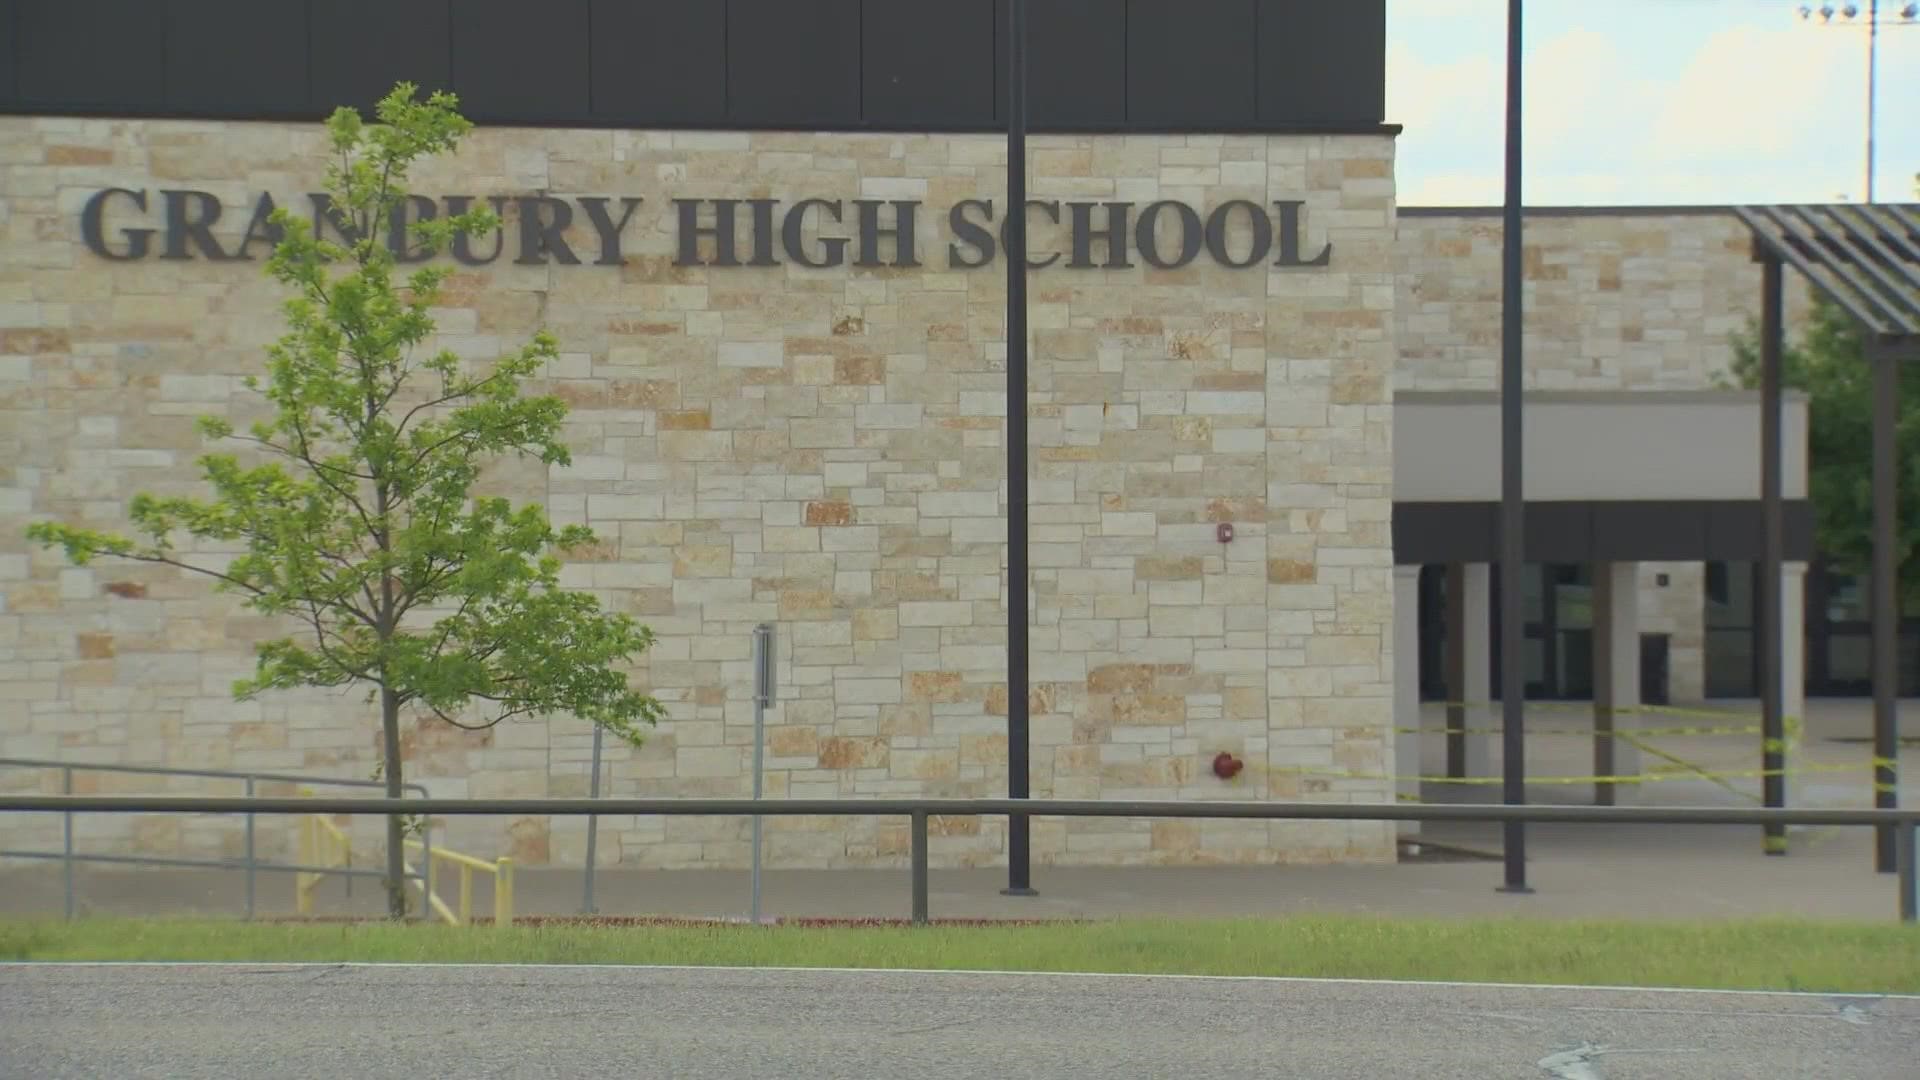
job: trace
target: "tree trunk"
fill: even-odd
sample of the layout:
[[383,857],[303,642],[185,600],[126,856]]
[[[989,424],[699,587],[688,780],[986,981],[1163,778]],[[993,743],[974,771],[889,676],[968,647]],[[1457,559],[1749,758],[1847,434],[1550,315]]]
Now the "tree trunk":
[[[398,696],[391,688],[383,687],[381,693],[383,732],[383,774],[388,799],[403,798],[403,785],[399,721],[400,702]],[[407,909],[404,846],[404,818],[398,814],[387,817],[386,885],[390,919],[405,920]]]

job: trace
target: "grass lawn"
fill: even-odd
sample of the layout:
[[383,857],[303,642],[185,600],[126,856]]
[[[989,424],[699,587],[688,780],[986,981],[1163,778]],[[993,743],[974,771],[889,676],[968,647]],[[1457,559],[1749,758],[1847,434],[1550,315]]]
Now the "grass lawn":
[[1134,920],[986,927],[820,927],[543,925],[502,930],[425,925],[261,923],[218,921],[87,919],[78,921],[0,920],[0,961],[242,961],[556,963],[905,968],[1284,976],[1856,992],[1920,993],[1920,930],[1895,924],[1843,924],[1776,921],[1663,924],[1520,920],[1419,921],[1357,917],[1307,917],[1278,920]]

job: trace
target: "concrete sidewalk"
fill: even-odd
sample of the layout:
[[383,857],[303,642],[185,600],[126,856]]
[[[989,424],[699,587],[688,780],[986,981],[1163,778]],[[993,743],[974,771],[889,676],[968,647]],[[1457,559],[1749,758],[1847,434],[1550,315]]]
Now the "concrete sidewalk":
[[[1870,830],[1795,832],[1788,857],[1763,856],[1759,830],[1734,827],[1634,828],[1530,827],[1529,896],[1501,894],[1502,866],[1496,860],[1416,861],[1374,866],[1157,868],[1034,868],[1035,898],[1002,897],[1005,869],[933,871],[930,907],[935,918],[1059,918],[1131,916],[1270,916],[1314,912],[1451,918],[1497,916],[1564,918],[1707,919],[1772,916],[1888,922],[1897,916],[1895,877],[1873,872]],[[82,868],[76,874],[81,911],[101,915],[239,915],[244,909],[244,877],[238,872]],[[596,874],[595,904],[600,914],[743,918],[749,910],[749,875],[730,871],[650,871],[610,868]],[[765,873],[763,911],[770,917],[904,917],[909,909],[907,871],[864,870],[776,870]],[[62,910],[62,877],[57,863],[0,872],[0,915],[56,915]],[[579,869],[540,869],[517,874],[517,912],[524,915],[571,915],[582,911],[583,875]],[[377,882],[361,878],[349,899],[340,880],[323,886],[319,913],[379,915],[383,904]],[[256,909],[262,917],[293,913],[291,876],[263,873],[258,877]],[[1485,826],[1453,826],[1432,831],[1429,838],[1498,851],[1497,832]],[[492,911],[485,879],[476,882],[475,914]],[[457,882],[449,876],[440,886],[443,898],[454,904]]]

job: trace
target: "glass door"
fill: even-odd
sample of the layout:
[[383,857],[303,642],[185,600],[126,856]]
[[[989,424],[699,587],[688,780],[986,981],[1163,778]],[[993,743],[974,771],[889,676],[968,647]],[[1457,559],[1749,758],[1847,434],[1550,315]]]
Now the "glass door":
[[[1560,700],[1584,700],[1592,695],[1592,582],[1590,570],[1585,564],[1528,564],[1523,573],[1523,614],[1524,694],[1531,699]],[[1493,677],[1497,696],[1501,667],[1498,644],[1500,623],[1499,578],[1497,567],[1493,584]]]

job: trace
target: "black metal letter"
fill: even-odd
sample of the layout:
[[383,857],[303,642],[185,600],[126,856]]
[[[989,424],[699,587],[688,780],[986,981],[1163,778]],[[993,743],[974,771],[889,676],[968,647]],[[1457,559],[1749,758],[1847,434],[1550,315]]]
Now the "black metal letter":
[[[1056,225],[1060,223],[1060,203],[1056,200],[1026,200],[1024,204],[1028,219],[1035,208],[1043,210]],[[1034,270],[1043,269],[1056,263],[1061,257],[1061,253],[1056,252],[1044,260],[1035,260],[1029,255],[1026,260],[1027,267]],[[1002,246],[1012,247],[1008,243],[1008,227],[1013,219],[1009,218],[1008,222],[1002,224],[1000,232]]]
[[[453,257],[463,265],[476,266],[491,264],[502,254],[504,246],[504,220],[507,198],[499,196],[491,196],[488,201],[500,222],[495,231],[495,246],[491,253],[484,258],[479,257],[472,251],[472,237],[463,233],[455,233],[451,244]],[[461,195],[445,197],[448,217],[458,217],[467,213],[474,197]]]
[[[563,232],[572,222],[572,209],[564,200],[546,196],[526,196],[517,199],[520,223],[520,253],[514,262],[526,265],[545,265],[549,253],[562,265],[577,265],[580,261],[565,241]],[[553,221],[546,222],[540,212],[543,205],[553,209]]]
[[616,224],[607,211],[608,198],[602,197],[582,197],[578,200],[584,209],[600,239],[601,250],[596,265],[618,266],[626,263],[621,251],[621,234],[634,212],[644,201],[640,198],[622,198],[623,213]]
[[805,252],[803,235],[804,215],[808,209],[816,206],[828,211],[835,222],[842,221],[842,205],[840,201],[829,201],[818,199],[805,199],[795,204],[785,217],[782,230],[784,247],[789,258],[802,265],[814,268],[836,267],[843,263],[848,239],[821,237],[819,242],[825,253],[824,261],[815,261]]
[[1128,218],[1133,204],[1129,202],[1072,202],[1068,204],[1071,216],[1072,256],[1067,266],[1082,269],[1095,267],[1091,254],[1091,246],[1095,236],[1091,215],[1095,206],[1103,206],[1107,212],[1106,225],[1098,235],[1107,243],[1107,255],[1103,267],[1111,269],[1129,268],[1133,265],[1128,256]]
[[[1181,203],[1163,200],[1149,205],[1141,214],[1136,229],[1136,244],[1144,260],[1151,266],[1161,269],[1174,269],[1186,266],[1197,257],[1202,247],[1204,227],[1199,215],[1193,208]],[[1167,261],[1161,257],[1157,244],[1156,228],[1160,213],[1167,208],[1172,208],[1179,218],[1181,230],[1178,258]]]
[[99,257],[115,261],[134,261],[147,256],[154,229],[122,229],[120,233],[127,238],[128,244],[126,253],[116,253],[107,247],[104,236],[103,215],[105,200],[114,195],[124,195],[143,212],[147,209],[147,195],[145,189],[133,190],[118,188],[106,188],[92,195],[84,206],[81,217],[83,240],[89,250]]
[[310,193],[309,197],[313,212],[314,238],[325,243],[325,227],[331,225],[335,231],[340,246],[351,247],[360,241],[360,231],[344,210],[334,204],[329,193]]
[[769,267],[778,265],[774,245],[777,230],[774,221],[773,211],[779,200],[769,199],[746,200],[752,211],[752,252],[748,261],[749,266]]
[[[1235,200],[1221,204],[1208,218],[1206,228],[1206,244],[1210,254],[1215,261],[1228,267],[1240,269],[1257,265],[1263,262],[1271,249],[1273,240],[1272,225],[1264,208],[1256,203],[1243,200]],[[1244,260],[1236,260],[1231,257],[1228,242],[1228,227],[1230,214],[1237,208],[1245,208],[1252,231],[1250,250]]]
[[[996,257],[996,243],[994,233],[983,225],[968,218],[967,211],[971,208],[983,211],[987,221],[991,221],[994,214],[994,203],[990,200],[962,200],[952,207],[949,217],[949,227],[957,240],[949,245],[949,268],[972,269],[987,265]],[[979,254],[972,258],[962,255],[961,242],[971,245]]]
[[895,253],[891,266],[904,268],[921,266],[917,259],[916,200],[891,200],[896,214],[896,225],[890,229],[883,229],[879,223],[879,210],[883,203],[879,200],[855,199],[860,243],[856,266],[870,267],[886,265],[879,258],[880,237],[887,234],[894,239]]
[[236,253],[237,258],[252,261],[251,247],[255,242],[266,242],[270,252],[283,240],[284,232],[269,219],[276,209],[276,205],[270,193],[263,192],[256,202],[253,214],[241,243]]
[[735,250],[735,207],[738,201],[730,199],[713,200],[715,211],[715,225],[711,228],[698,226],[698,211],[702,200],[673,200],[679,212],[679,251],[675,261],[676,266],[691,266],[704,265],[698,253],[699,239],[703,234],[715,237],[715,257],[711,265],[731,267],[740,265]]
[[1302,200],[1283,200],[1274,202],[1281,218],[1278,233],[1280,257],[1273,265],[1283,267],[1317,267],[1329,265],[1332,245],[1329,241],[1313,259],[1305,260],[1301,259],[1302,236]]
[[[165,203],[166,231],[161,259],[186,260],[192,257],[188,250],[189,240],[211,261],[231,261],[237,257],[222,249],[212,234],[211,227],[220,219],[222,208],[217,198],[208,192],[184,190],[161,190]],[[189,203],[198,204],[199,212],[197,216],[189,214]]]
[[[438,253],[426,242],[415,243],[410,228],[411,221],[431,221],[437,217],[438,207],[434,200],[425,196],[411,195],[404,201],[396,204],[390,211],[387,246],[399,263],[426,262]],[[416,213],[409,215],[409,204]]]

